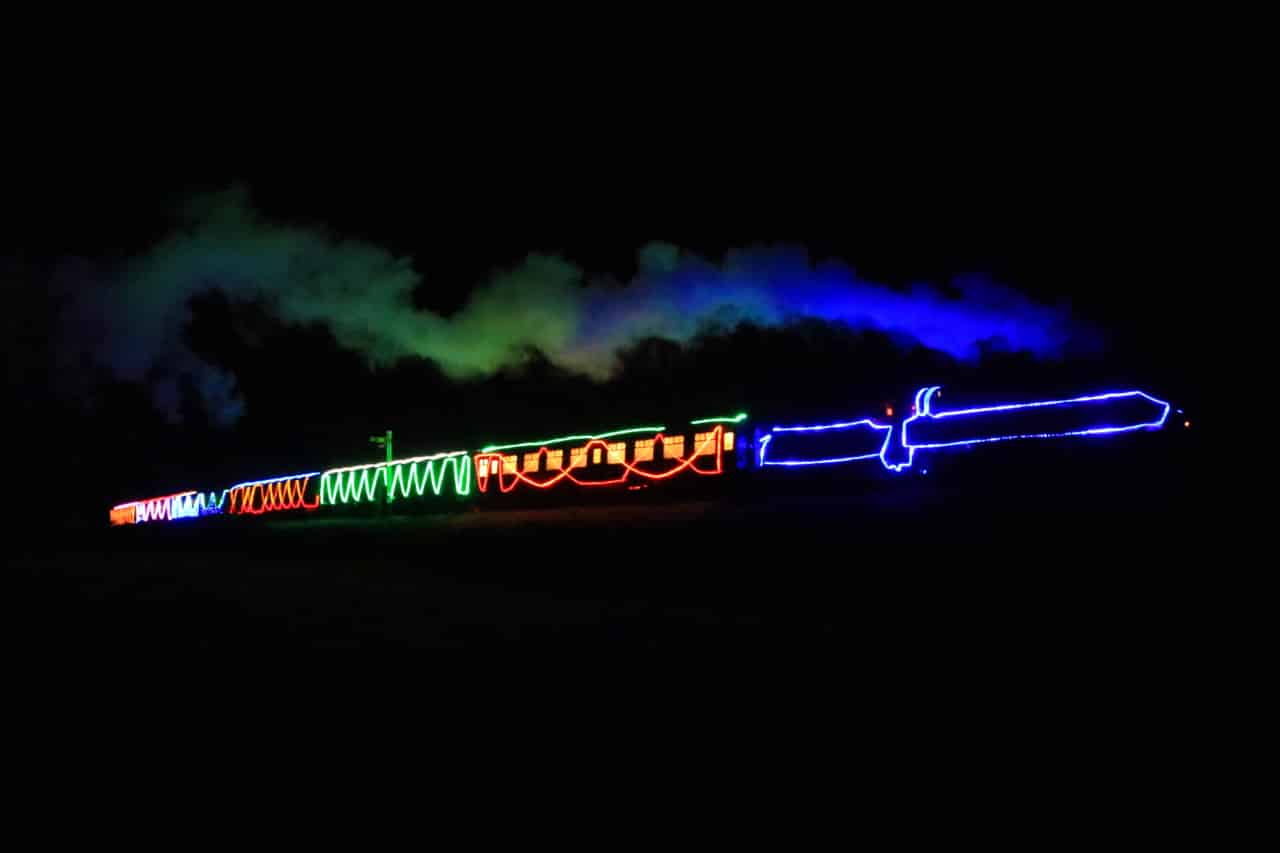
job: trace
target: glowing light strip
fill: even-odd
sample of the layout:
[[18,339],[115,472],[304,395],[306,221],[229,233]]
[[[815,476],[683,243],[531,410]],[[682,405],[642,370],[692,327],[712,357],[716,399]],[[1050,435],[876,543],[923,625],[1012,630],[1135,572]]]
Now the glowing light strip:
[[201,515],[218,514],[222,513],[222,507],[229,490],[225,489],[221,493],[215,500],[215,492],[209,492],[204,505],[200,512]]
[[739,423],[748,417],[747,413],[741,412],[734,416],[716,417],[706,418],[690,421],[690,424],[695,425],[707,423]]
[[244,514],[259,515],[269,512],[297,509],[315,510],[320,504],[320,496],[309,504],[305,497],[309,480],[321,472],[311,472],[303,474],[290,475],[236,484],[227,490],[230,497],[227,512],[233,514]]
[[[892,425],[882,425],[870,419],[865,418],[854,421],[810,426],[773,427],[769,435],[762,438],[759,453],[759,466],[764,467],[770,466],[797,467],[836,464],[873,458],[882,458],[889,444],[893,429]],[[810,460],[766,460],[766,452],[769,443],[775,433],[809,432],[821,432],[833,430],[848,430],[862,426],[868,426],[875,430],[885,430],[884,440],[879,451],[866,454]]]
[[[328,472],[321,476],[321,499],[323,504],[329,505],[352,502],[373,501],[378,481],[376,468],[359,469],[359,481],[356,480],[356,471],[347,471],[332,475]],[[347,473],[344,478],[340,473]]]
[[[905,462],[890,462],[887,455],[894,426],[880,424],[868,419],[833,424],[810,426],[775,427],[760,440],[758,465],[789,467],[834,464],[877,458],[887,470],[900,471],[913,465],[915,451],[1023,439],[1036,439],[1121,433],[1143,429],[1159,429],[1164,426],[1171,408],[1170,404],[1138,390],[1081,396],[1073,398],[952,410],[944,412],[934,412],[931,407],[934,396],[941,390],[941,386],[926,386],[917,390],[914,400],[914,414],[903,422],[899,430],[901,446],[907,453]],[[1095,427],[1055,432],[1016,433],[953,441],[913,444],[909,438],[909,425],[922,418],[939,419],[1039,408],[1085,404],[1109,400],[1138,398],[1145,399],[1163,408],[1158,418],[1136,424]],[[880,453],[815,460],[769,460],[766,452],[775,433],[796,432],[811,432],[852,428],[861,425],[887,431]]]
[[931,398],[936,393],[941,390],[941,386],[927,386],[917,390],[913,402],[913,415],[904,421],[900,433],[900,440],[907,452],[907,460],[902,463],[890,463],[882,452],[881,459],[882,465],[889,470],[896,472],[900,472],[913,464],[915,448],[908,446],[905,440],[907,424],[921,417],[929,411]]
[[137,524],[153,521],[167,521],[195,517],[205,512],[206,502],[205,496],[194,491],[185,491],[165,496],[124,503],[112,508],[109,516],[112,525]]
[[211,491],[207,495],[193,491],[186,491],[160,497],[128,502],[112,507],[109,516],[112,525],[135,524],[160,520],[168,521],[220,513],[227,491],[223,490],[220,496]]
[[[907,462],[896,465],[885,463],[888,468],[897,471],[912,465],[915,450],[933,449],[1023,439],[1036,439],[1121,433],[1143,429],[1162,429],[1172,405],[1138,390],[1091,395],[1067,399],[954,410],[936,413],[932,411],[932,399],[942,386],[930,386],[916,392],[916,412],[901,425],[901,444],[908,454]],[[1154,420],[1129,425],[1097,427],[1056,432],[1023,433],[944,442],[912,444],[909,439],[909,425],[922,418],[939,419],[1043,407],[1071,405],[1137,397],[1145,399],[1163,408],[1159,417]]]
[[631,428],[593,435],[571,435],[558,438],[504,445],[490,445],[481,449],[482,453],[538,446],[557,444],[569,441],[577,441],[586,440],[591,441],[640,432],[659,433],[665,429],[665,425],[652,426]]
[[196,493],[192,493],[173,497],[161,502],[148,501],[139,506],[138,519],[140,523],[149,520],[173,520],[198,516],[204,504],[204,496]]
[[[374,501],[380,478],[384,494],[395,500],[398,492],[400,497],[422,496],[429,484],[434,495],[440,496],[448,466],[452,462],[454,494],[461,496],[470,495],[471,461],[465,450],[377,463],[370,463],[326,470],[321,477],[321,503],[327,505],[352,502]],[[440,462],[437,474],[436,462]]]
[[941,386],[931,386],[925,398],[925,414],[930,417],[941,418],[981,413],[1063,405],[1112,399],[1141,397],[1166,408],[1159,420],[1152,423],[1161,426],[1168,414],[1169,404],[1140,391],[1115,392],[1058,400],[1042,401],[965,409],[934,413],[930,411],[930,402],[934,392],[941,390]]
[[423,456],[411,457],[400,459],[395,459],[389,462],[379,462],[359,464],[337,468],[327,469],[323,474],[332,474],[365,469],[398,465],[449,458],[457,456],[466,456],[467,450],[446,452]]
[[[434,473],[435,466],[433,461],[426,462],[420,480],[416,475],[419,463],[410,463],[406,465],[394,465],[395,472],[387,489],[391,501],[395,501],[397,489],[404,498],[410,497],[410,487],[414,490],[415,496],[421,497],[429,483],[433,495],[440,496],[447,466],[451,463],[453,468],[454,494],[460,496],[465,496],[470,494],[471,461],[464,451],[462,455],[454,456],[441,460],[438,475]],[[407,468],[409,472],[407,480],[401,475]],[[384,467],[384,482],[386,476]]]
[[300,474],[277,477],[239,483],[228,488],[228,490],[231,490],[258,485],[263,485],[295,479],[315,476],[319,476],[322,472],[310,472]]
[[[624,460],[607,464],[622,465],[622,476],[609,480],[582,480],[573,475],[573,469],[588,467],[585,461],[577,466],[568,463],[555,476],[543,481],[534,480],[518,469],[509,481],[505,480],[500,455],[482,451],[475,456],[477,483],[481,492],[486,492],[489,479],[497,477],[500,493],[509,493],[522,482],[539,489],[548,489],[566,479],[580,486],[606,486],[624,483],[631,474],[651,480],[664,480],[689,469],[700,475],[718,475],[723,473],[723,459],[722,442],[724,426],[716,426],[706,439],[692,448],[689,457],[675,457],[676,467],[660,472],[648,471]],[[703,454],[703,448],[713,449],[715,465],[711,470],[699,468],[693,463]],[[592,438],[584,448],[588,451],[598,446],[607,457],[607,445],[602,439],[619,433]],[[496,475],[489,473],[489,466],[495,459],[499,462],[499,470]],[[654,437],[655,442],[666,438],[659,431]],[[541,456],[549,449],[544,445],[537,451]],[[590,456],[584,453],[584,460]]]
[[856,421],[814,426],[773,427],[771,432],[802,432],[823,431],[835,429],[846,429],[866,424],[878,429],[891,429],[891,427],[878,424],[870,419],[864,418]]
[[874,453],[854,456],[829,458],[814,460],[798,460],[768,461],[761,463],[765,466],[775,466],[792,467],[835,464],[874,458],[879,458],[879,453]]

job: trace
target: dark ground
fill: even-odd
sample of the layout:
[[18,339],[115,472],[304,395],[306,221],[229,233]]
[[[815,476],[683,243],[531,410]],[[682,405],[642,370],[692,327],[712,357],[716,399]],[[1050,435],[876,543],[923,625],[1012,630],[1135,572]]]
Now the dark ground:
[[1216,613],[1209,566],[1202,563],[1207,530],[1189,473],[1161,453],[1120,469],[1107,455],[1071,457],[1074,475],[1018,468],[974,482],[963,468],[899,481],[810,480],[784,487],[769,483],[727,494],[607,505],[512,510],[464,508],[450,514],[353,519],[328,517],[214,518],[176,524],[66,532],[24,549],[15,562],[35,589],[22,616],[24,635],[34,650],[75,652],[126,649],[160,652],[204,648],[373,647],[566,648],[711,645],[736,650],[837,650],[863,665],[902,664],[1038,672],[1063,667],[1123,679],[1140,679],[1193,657]]

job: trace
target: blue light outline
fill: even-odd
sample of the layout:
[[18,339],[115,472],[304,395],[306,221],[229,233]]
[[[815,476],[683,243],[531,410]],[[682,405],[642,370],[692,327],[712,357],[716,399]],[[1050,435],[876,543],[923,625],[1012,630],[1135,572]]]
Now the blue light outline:
[[[913,414],[898,426],[899,441],[907,456],[906,462],[894,463],[889,461],[886,455],[895,426],[880,424],[869,418],[825,425],[785,427],[776,426],[761,440],[759,450],[759,466],[793,467],[842,463],[878,457],[887,470],[899,472],[913,465],[915,451],[1024,439],[1036,439],[1121,433],[1144,429],[1162,429],[1172,408],[1171,404],[1138,390],[1078,396],[1073,398],[960,409],[935,413],[932,408],[933,400],[943,386],[924,386],[917,390],[914,397]],[[911,444],[909,440],[910,424],[922,418],[938,419],[995,412],[1086,403],[1140,397],[1164,408],[1159,417],[1153,420],[1125,426],[1108,426],[1060,432],[1030,433],[924,444]],[[775,432],[805,432],[852,428],[863,424],[886,431],[885,441],[879,453],[817,460],[790,460],[770,461],[766,459],[768,445]]]
[[[784,427],[776,426],[771,429],[770,434],[762,439],[760,449],[760,467],[778,466],[783,467],[798,467],[841,463],[879,457],[883,459],[893,432],[893,426],[880,424],[869,418],[858,419],[860,420],[822,425]],[[789,432],[814,432],[841,429],[849,429],[867,424],[876,430],[882,430],[886,432],[880,452],[854,456],[830,458],[815,460],[790,460],[766,461],[765,457],[768,444],[774,433]]]
[[[901,429],[901,444],[909,450],[941,448],[1020,439],[1067,437],[1071,436],[1112,434],[1143,429],[1162,429],[1171,410],[1171,404],[1153,397],[1141,391],[1112,392],[1066,399],[963,409],[934,413],[931,408],[931,397],[942,386],[933,386],[925,390],[923,405],[915,415],[903,422]],[[1094,402],[1104,400],[1130,398],[1141,397],[1164,408],[1160,416],[1154,420],[1132,425],[1100,427],[1059,432],[1014,434],[1006,436],[924,444],[910,444],[908,436],[908,425],[920,417],[935,419],[1020,409]]]
[[881,458],[882,465],[887,469],[894,472],[900,472],[913,464],[915,447],[908,445],[905,440],[906,428],[908,424],[928,414],[930,410],[932,395],[941,390],[941,386],[926,386],[917,390],[913,403],[913,413],[910,417],[903,421],[899,428],[900,441],[907,454],[907,461],[903,463],[890,463],[882,453]]

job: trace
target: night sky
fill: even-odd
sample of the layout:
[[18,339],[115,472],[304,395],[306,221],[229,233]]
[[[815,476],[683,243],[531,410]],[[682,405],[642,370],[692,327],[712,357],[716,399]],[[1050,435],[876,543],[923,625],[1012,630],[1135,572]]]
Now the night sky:
[[80,523],[95,524],[102,506],[192,480],[213,483],[364,458],[363,437],[394,427],[405,453],[468,446],[549,430],[599,428],[664,411],[752,410],[802,419],[903,404],[916,386],[937,381],[990,397],[1126,387],[1149,388],[1197,411],[1205,334],[1193,226],[1195,184],[1173,100],[1111,81],[1099,72],[1082,96],[1058,75],[1032,98],[1009,100],[940,90],[921,103],[832,99],[833,93],[698,89],[677,104],[622,97],[582,109],[519,89],[490,104],[449,99],[384,126],[365,120],[388,105],[375,99],[339,122],[318,92],[298,96],[293,113],[271,117],[269,98],[238,122],[184,109],[145,122],[106,107],[34,118],[6,191],[0,263],[13,310],[6,313],[7,378],[26,420],[42,425],[82,484],[67,510]]
[[[1205,271],[1202,190],[1212,169],[1187,103],[1205,57],[1147,57],[1151,42],[1182,50],[1149,16],[1127,33],[1113,20],[1076,23],[984,22],[1010,49],[1002,57],[950,30],[951,57],[923,39],[873,59],[878,33],[811,20],[789,33],[769,15],[769,32],[750,39],[725,17],[708,36],[657,34],[627,51],[622,33],[582,36],[570,51],[527,34],[378,23],[415,42],[403,48],[354,31],[324,43],[293,21],[288,36],[323,53],[264,73],[241,62],[242,43],[263,37],[254,21],[214,46],[166,32],[167,57],[136,54],[107,38],[102,68],[139,63],[128,83],[85,66],[64,99],[38,90],[75,49],[54,43],[13,81],[37,103],[30,116],[7,104],[0,230],[11,511],[8,553],[19,655],[83,694],[82,682],[53,660],[109,656],[109,668],[174,654],[178,667],[153,667],[148,682],[165,685],[203,650],[350,649],[457,649],[603,652],[615,668],[617,648],[714,648],[720,657],[804,664],[835,651],[823,683],[839,684],[854,712],[839,740],[890,769],[888,795],[911,804],[893,832],[949,823],[915,789],[928,783],[970,823],[1011,832],[1052,808],[1041,833],[1129,816],[1144,837],[1203,813],[1197,736],[1221,734],[1203,710],[1222,703],[1223,661],[1238,659],[1235,568],[1208,520],[1206,366],[1216,329],[1207,304],[1242,285]],[[150,496],[379,460],[368,436],[394,429],[397,457],[746,411],[762,423],[809,424],[909,409],[914,390],[939,383],[962,399],[1002,402],[1138,388],[1182,409],[1164,430],[1078,442],[1002,442],[897,474],[838,471],[786,479],[755,474],[583,501],[579,492],[509,509],[479,500],[391,505],[108,527],[110,506]],[[156,743],[155,713],[119,701],[129,689],[103,695],[149,731],[120,743]],[[78,721],[39,746],[111,730]],[[673,60],[680,41],[700,54],[694,69]]]

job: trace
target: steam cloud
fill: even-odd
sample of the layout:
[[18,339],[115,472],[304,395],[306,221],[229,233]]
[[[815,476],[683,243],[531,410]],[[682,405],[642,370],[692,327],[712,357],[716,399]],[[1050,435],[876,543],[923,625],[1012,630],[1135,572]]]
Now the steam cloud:
[[980,344],[992,342],[1045,357],[1059,356],[1077,331],[1064,310],[1035,304],[1013,291],[984,282],[960,282],[958,298],[921,285],[905,292],[861,280],[848,268],[835,262],[814,266],[801,249],[752,249],[731,252],[720,266],[666,244],[651,244],[640,251],[637,277],[625,286],[587,282],[582,271],[562,258],[536,254],[478,287],[462,309],[449,318],[413,308],[412,293],[423,282],[410,261],[369,243],[345,240],[316,229],[268,221],[253,209],[243,187],[192,200],[184,209],[179,229],[151,250],[128,264],[110,286],[80,295],[72,311],[79,342],[119,377],[150,382],[161,410],[177,415],[179,376],[193,376],[208,410],[225,423],[243,413],[233,377],[196,357],[183,341],[191,297],[215,289],[233,300],[262,300],[286,323],[324,323],[340,343],[381,365],[409,355],[432,359],[449,376],[460,379],[487,376],[537,350],[559,366],[605,380],[616,370],[619,350],[648,336],[685,343],[710,324],[730,326],[742,320],[772,326],[803,317],[841,321],[898,335],[961,358],[975,358]]

